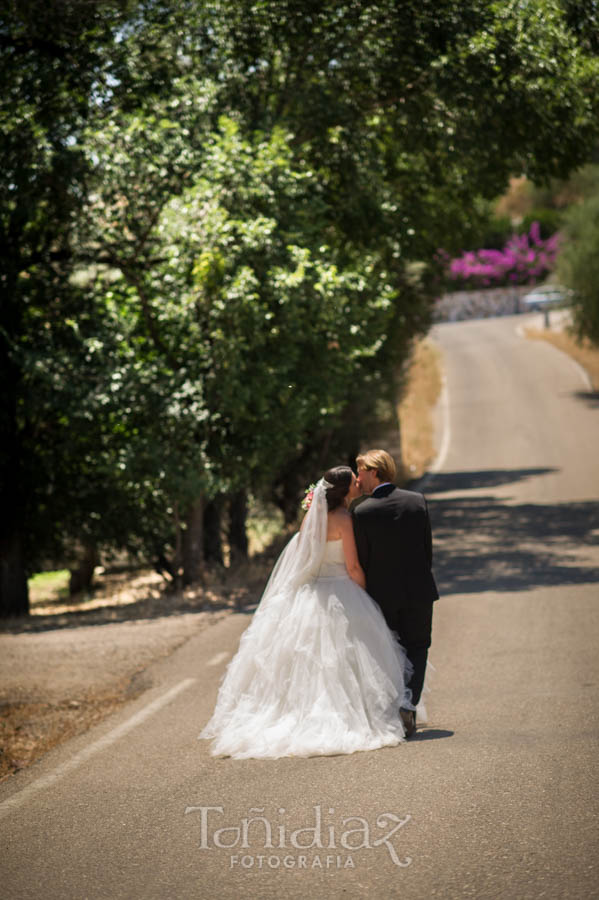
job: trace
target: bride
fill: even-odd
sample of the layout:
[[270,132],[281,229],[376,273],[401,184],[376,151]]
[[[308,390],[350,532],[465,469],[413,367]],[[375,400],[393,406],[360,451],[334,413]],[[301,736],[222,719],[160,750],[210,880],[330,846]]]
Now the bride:
[[221,684],[214,713],[199,737],[213,739],[211,754],[239,758],[269,758],[339,754],[396,745],[405,738],[399,707],[413,708],[405,685],[411,672],[405,653],[388,627],[379,608],[364,589],[365,577],[359,563],[348,505],[361,492],[352,469],[342,466],[330,469],[318,483],[300,529],[278,559],[252,621],[242,637],[237,653],[230,663]]

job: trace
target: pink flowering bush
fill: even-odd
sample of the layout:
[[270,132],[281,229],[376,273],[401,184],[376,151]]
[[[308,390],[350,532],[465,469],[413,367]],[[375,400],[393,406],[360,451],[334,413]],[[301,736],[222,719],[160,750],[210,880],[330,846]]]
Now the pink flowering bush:
[[558,231],[545,241],[541,238],[539,222],[533,222],[528,234],[513,235],[502,250],[484,249],[466,252],[460,257],[452,259],[443,251],[439,251],[438,259],[445,270],[445,278],[450,289],[475,289],[532,284],[536,283],[546,277],[553,268],[559,246],[560,236]]

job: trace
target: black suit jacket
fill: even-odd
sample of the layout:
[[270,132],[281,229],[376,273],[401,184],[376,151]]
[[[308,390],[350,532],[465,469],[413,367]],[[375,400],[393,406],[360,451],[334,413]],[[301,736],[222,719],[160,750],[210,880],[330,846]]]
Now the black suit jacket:
[[392,485],[384,485],[373,495],[358,504],[353,511],[353,523],[359,559],[366,576],[366,590],[380,606],[388,621],[393,621],[397,612],[410,610],[430,604],[439,597],[432,570],[432,535],[427,505],[423,494],[399,489]]

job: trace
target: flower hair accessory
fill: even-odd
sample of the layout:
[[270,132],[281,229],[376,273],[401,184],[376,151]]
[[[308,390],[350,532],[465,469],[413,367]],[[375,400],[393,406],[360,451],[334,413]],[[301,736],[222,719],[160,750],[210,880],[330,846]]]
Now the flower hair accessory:
[[312,484],[306,489],[304,497],[301,503],[302,509],[307,512],[309,510],[313,500],[314,493],[318,487],[322,487],[325,491],[334,486],[323,478],[321,478],[316,484]]
[[303,500],[301,502],[301,506],[303,510],[307,512],[311,505],[313,498],[316,484],[311,484],[306,490]]

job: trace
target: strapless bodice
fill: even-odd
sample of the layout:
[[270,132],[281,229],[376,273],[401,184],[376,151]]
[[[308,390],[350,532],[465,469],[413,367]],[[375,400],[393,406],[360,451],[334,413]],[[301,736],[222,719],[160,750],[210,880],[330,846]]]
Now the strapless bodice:
[[332,577],[347,576],[342,539],[327,541],[323,560],[319,572],[319,577]]

